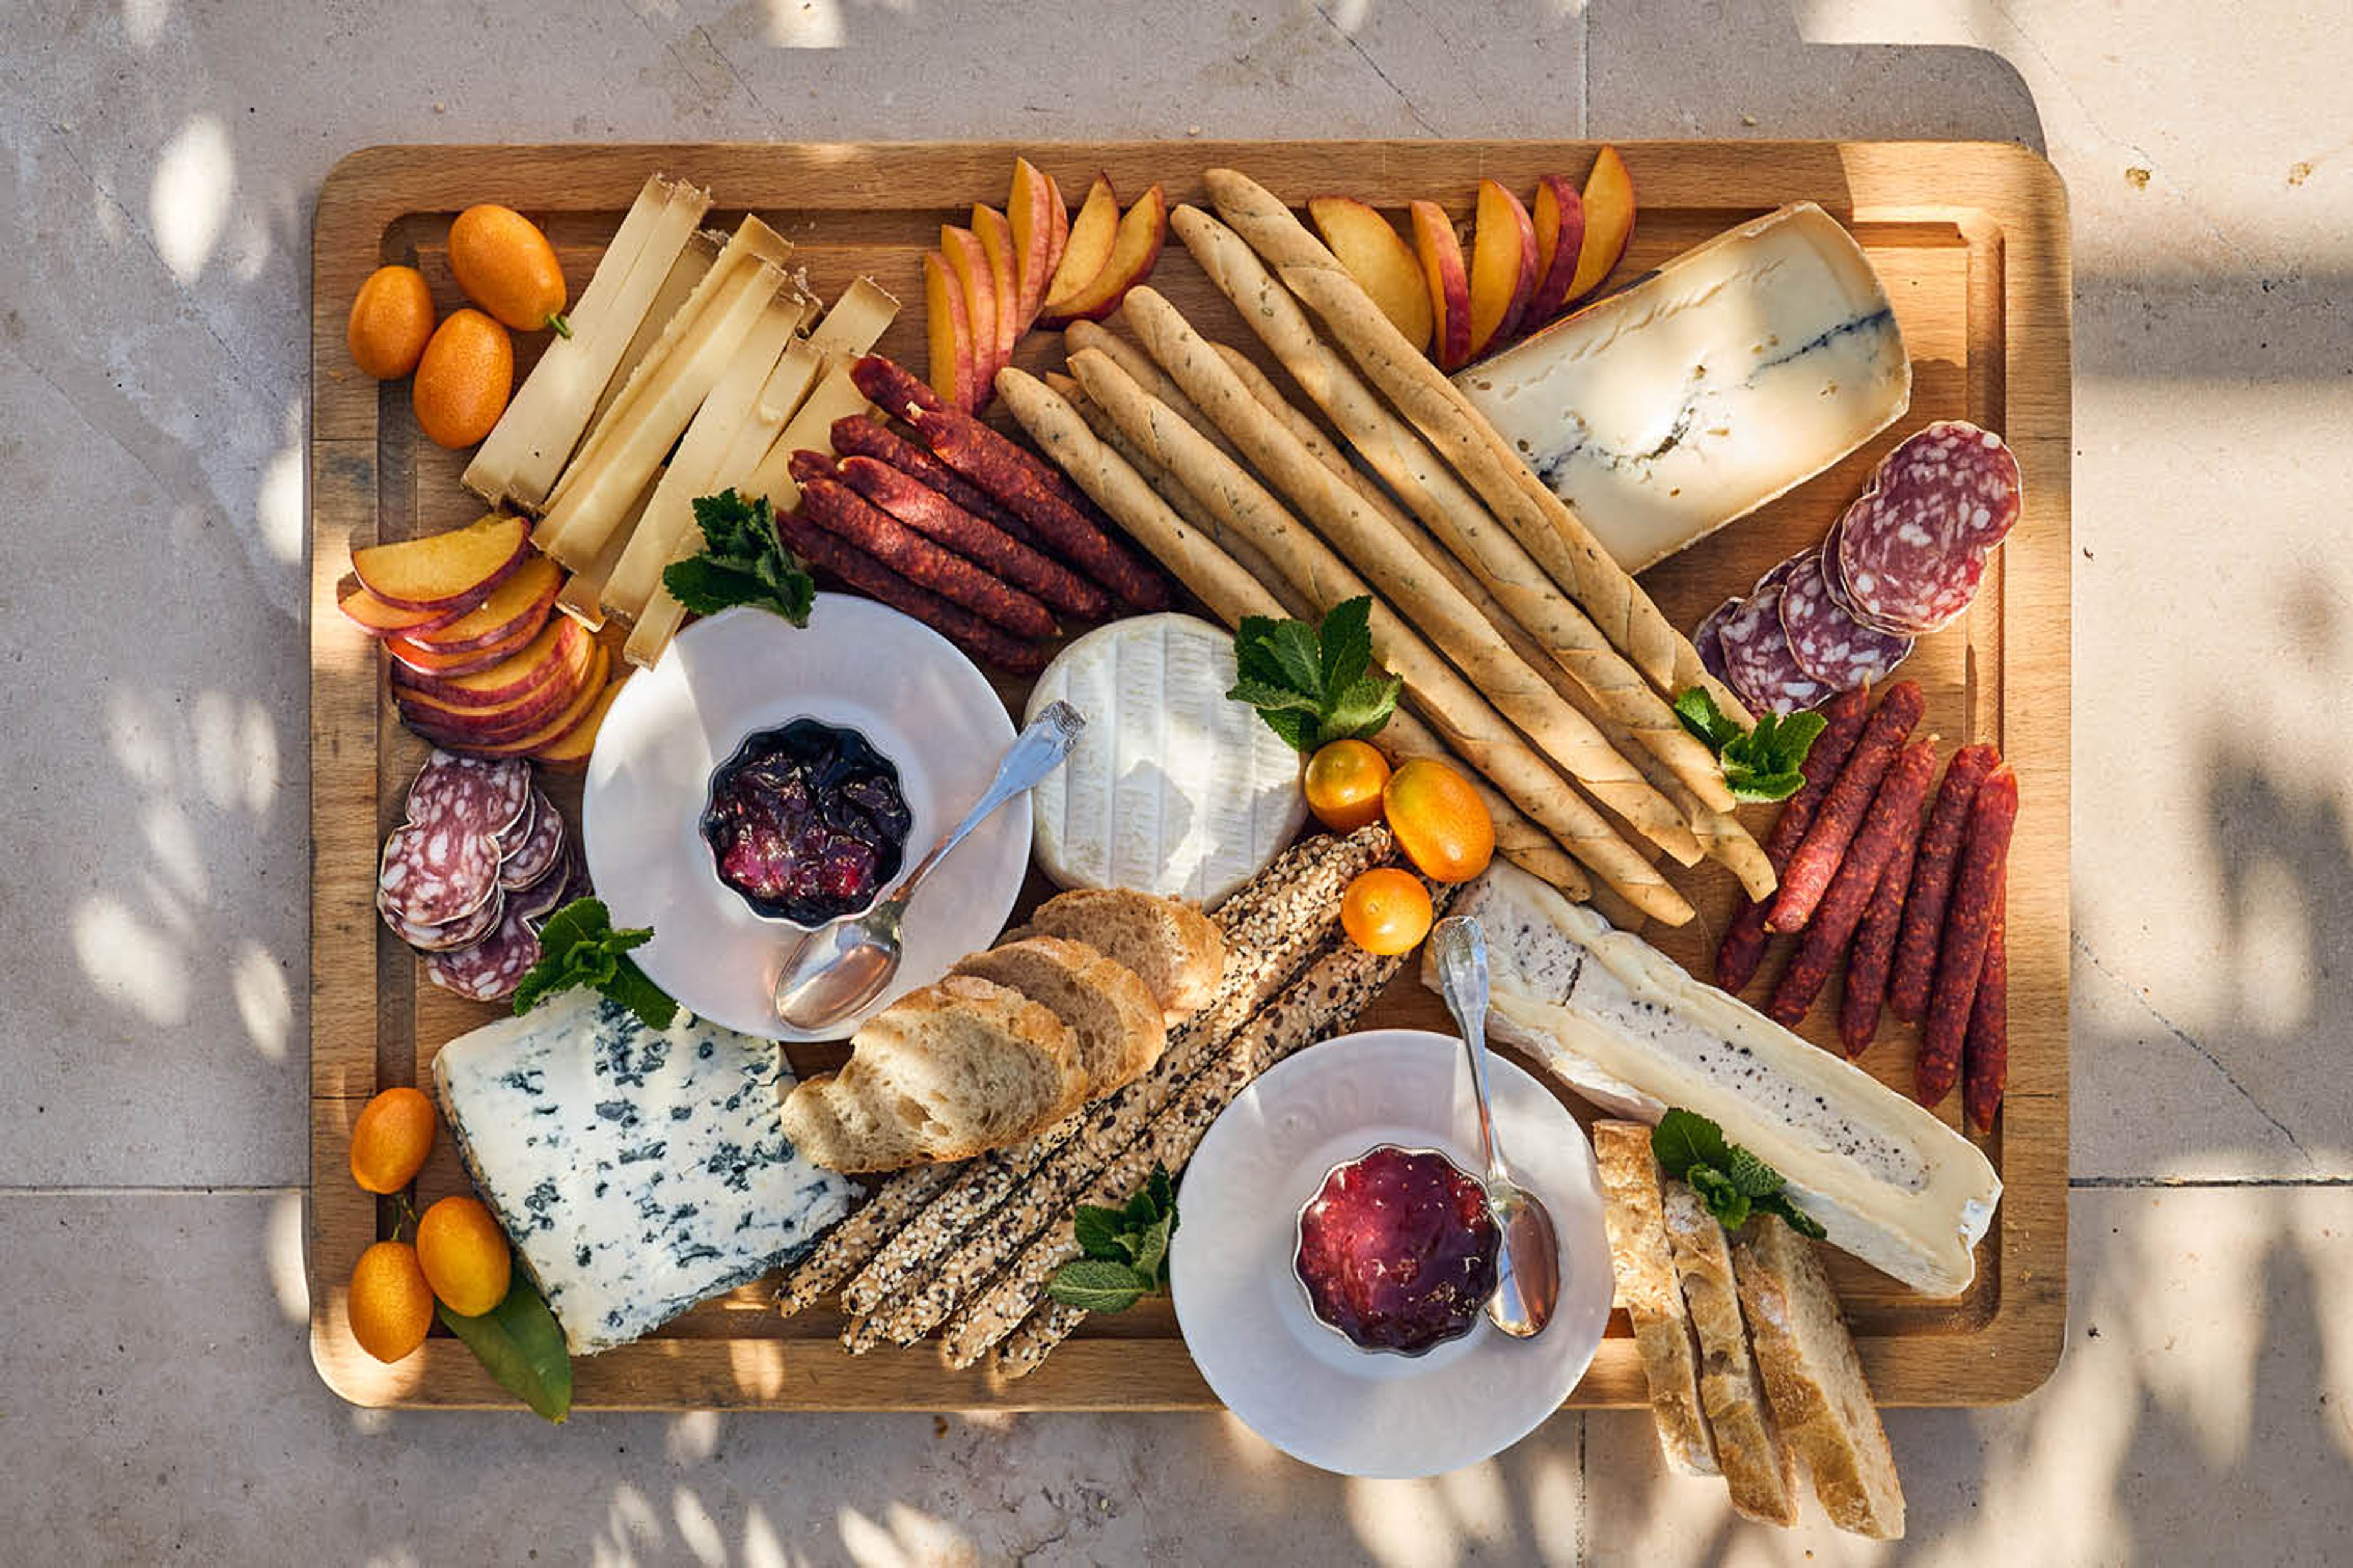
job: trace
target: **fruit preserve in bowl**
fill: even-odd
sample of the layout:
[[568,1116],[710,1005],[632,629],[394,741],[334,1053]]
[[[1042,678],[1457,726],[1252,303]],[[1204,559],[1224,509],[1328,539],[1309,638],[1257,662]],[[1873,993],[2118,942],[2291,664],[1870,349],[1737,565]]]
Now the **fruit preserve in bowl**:
[[721,880],[760,915],[813,928],[867,909],[899,873],[913,819],[895,765],[857,731],[807,717],[749,734],[713,773],[700,829]]
[[1293,1268],[1316,1319],[1362,1349],[1417,1356],[1471,1331],[1496,1287],[1500,1240],[1482,1184],[1440,1152],[1384,1143],[1332,1169],[1299,1214]]

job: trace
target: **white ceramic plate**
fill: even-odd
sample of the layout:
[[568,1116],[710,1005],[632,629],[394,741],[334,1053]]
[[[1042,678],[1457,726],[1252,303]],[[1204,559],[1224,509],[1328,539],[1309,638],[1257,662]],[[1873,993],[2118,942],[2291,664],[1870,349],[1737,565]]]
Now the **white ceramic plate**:
[[1482,1317],[1470,1333],[1416,1358],[1360,1350],[1314,1319],[1293,1271],[1297,1214],[1333,1167],[1385,1142],[1440,1150],[1469,1172],[1480,1170],[1474,1092],[1461,1040],[1420,1030],[1377,1030],[1338,1037],[1278,1064],[1242,1093],[1205,1136],[1183,1176],[1170,1267],[1175,1310],[1188,1349],[1210,1387],[1250,1428],[1295,1458],[1340,1474],[1381,1478],[1431,1476],[1477,1462],[1512,1445],[1556,1410],[1584,1373],[1603,1336],[1613,1289],[1595,1160],[1585,1135],[1559,1100],[1511,1061],[1491,1058],[1498,1130],[1520,1183],[1544,1200],[1562,1240],[1564,1288],[1555,1320],[1534,1340],[1513,1341]]
[[774,1015],[771,994],[782,952],[800,928],[760,916],[720,880],[699,827],[712,773],[748,734],[807,716],[859,731],[896,766],[913,817],[903,872],[985,792],[1016,732],[1003,703],[979,670],[945,639],[911,617],[870,600],[821,594],[806,629],[765,611],[743,606],[697,623],[678,636],[655,667],[630,679],[603,721],[586,781],[581,821],[590,874],[617,926],[652,926],[656,936],[632,955],[657,984],[691,1012],[742,1033],[786,1041],[839,1037],[896,996],[940,979],[958,958],[991,943],[1004,925],[1025,876],[1032,827],[1026,796],[1002,807],[944,861],[907,910],[903,961],[895,980],[866,1010],[820,1034],[792,1029]]

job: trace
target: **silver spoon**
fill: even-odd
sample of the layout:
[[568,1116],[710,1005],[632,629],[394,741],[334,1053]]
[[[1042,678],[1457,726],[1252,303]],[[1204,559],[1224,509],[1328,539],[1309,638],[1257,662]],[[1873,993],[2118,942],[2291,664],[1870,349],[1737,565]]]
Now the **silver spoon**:
[[786,1024],[799,1029],[818,1030],[849,1016],[870,1002],[894,976],[902,962],[901,925],[906,906],[923,879],[969,833],[1007,801],[1035,787],[1066,759],[1088,721],[1066,701],[1050,703],[1018,736],[1002,759],[991,785],[967,815],[912,869],[891,894],[857,917],[845,917],[805,934],[785,952],[773,994],[776,1012]]
[[1490,1214],[1500,1231],[1497,1288],[1486,1305],[1487,1315],[1504,1333],[1527,1339],[1542,1331],[1551,1318],[1560,1293],[1559,1247],[1553,1222],[1540,1200],[1514,1183],[1493,1121],[1483,1029],[1489,1005],[1489,970],[1483,932],[1475,919],[1457,915],[1440,921],[1432,935],[1444,1002],[1463,1035],[1472,1065],[1486,1169],[1484,1181]]

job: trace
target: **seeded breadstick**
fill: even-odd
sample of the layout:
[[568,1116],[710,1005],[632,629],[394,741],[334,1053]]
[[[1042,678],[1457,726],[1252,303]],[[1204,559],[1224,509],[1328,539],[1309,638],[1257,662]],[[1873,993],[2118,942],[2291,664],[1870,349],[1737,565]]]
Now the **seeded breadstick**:
[[779,1296],[780,1314],[789,1317],[818,1304],[856,1271],[962,1169],[958,1164],[919,1165],[892,1174],[857,1209],[835,1226],[784,1280]]
[[1148,353],[1097,322],[1081,321],[1072,323],[1064,332],[1065,355],[1090,348],[1103,352],[1147,391],[1202,431],[1231,458],[1241,462],[1241,454],[1212,423],[1206,419],[1176,382],[1165,373]]
[[1356,280],[1280,200],[1237,171],[1213,168],[1203,179],[1222,216],[1272,268],[1282,282],[1322,319],[1336,342],[1410,421],[1660,692],[1672,694],[1696,685],[1709,690],[1723,711],[1745,726],[1751,721],[1744,705],[1705,669],[1694,649],[1560,499],[1541,482],[1465,396],[1399,333]]

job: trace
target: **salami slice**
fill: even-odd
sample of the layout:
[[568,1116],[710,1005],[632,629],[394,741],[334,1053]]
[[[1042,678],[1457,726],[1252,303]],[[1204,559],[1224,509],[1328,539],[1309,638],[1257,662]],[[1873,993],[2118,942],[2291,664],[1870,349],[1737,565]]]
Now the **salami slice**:
[[565,821],[556,805],[534,788],[529,814],[530,826],[519,841],[512,842],[503,856],[498,876],[499,884],[510,892],[535,888],[553,874],[563,861],[568,837]]
[[1783,586],[1778,615],[1792,656],[1801,671],[1838,691],[1883,679],[1909,656],[1915,647],[1911,638],[1892,637],[1856,621],[1841,608],[1829,593],[1820,559],[1809,555]]
[[1750,597],[1763,593],[1773,586],[1786,585],[1802,567],[1809,556],[1815,552],[1809,551],[1788,557],[1772,566],[1757,579],[1750,590]]
[[1965,422],[1942,420],[1904,440],[1886,457],[1865,490],[1841,518],[1835,539],[1839,584],[1859,616],[1876,626],[1920,635],[1938,629],[1964,613],[1976,595],[1987,560],[2019,519],[2022,493],[2018,462],[1998,436]]
[[489,759],[457,755],[437,749],[420,770],[406,796],[406,821],[422,826],[452,822],[486,837],[501,834],[515,825],[530,805],[533,790],[531,763],[522,759]]
[[499,861],[496,838],[446,821],[424,826],[406,825],[388,836],[380,862],[378,906],[413,926],[443,927],[474,913],[497,892]]
[[535,929],[512,908],[491,934],[480,942],[454,951],[427,954],[424,963],[425,973],[433,983],[459,995],[479,1002],[496,1002],[512,995],[526,973],[537,963],[543,951]]
[[406,944],[422,952],[447,951],[466,946],[481,940],[494,929],[505,911],[506,900],[501,890],[497,890],[473,912],[441,926],[419,925],[406,919],[390,906],[380,886],[376,900],[378,910],[387,927]]
[[1716,679],[1728,684],[1720,637],[1723,624],[1746,602],[1741,598],[1734,597],[1726,600],[1708,615],[1693,632],[1691,639],[1704,666]]
[[1834,694],[1831,687],[1810,677],[1797,663],[1780,623],[1778,609],[1785,590],[1774,584],[1746,599],[1723,624],[1717,635],[1725,667],[1725,680],[1746,704],[1757,710],[1785,714],[1811,707]]

